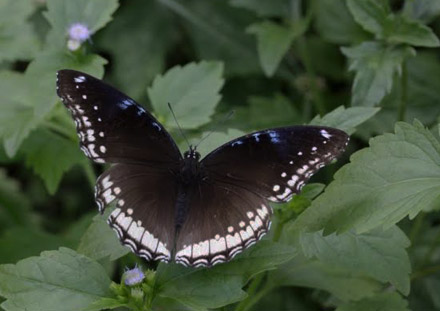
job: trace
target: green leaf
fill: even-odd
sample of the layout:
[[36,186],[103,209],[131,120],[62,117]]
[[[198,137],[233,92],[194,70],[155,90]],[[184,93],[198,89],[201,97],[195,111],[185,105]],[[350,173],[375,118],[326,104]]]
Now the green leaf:
[[55,74],[57,70],[68,68],[86,72],[99,77],[103,75],[103,67],[106,61],[98,55],[75,56],[64,52],[56,51],[41,53],[36,59],[29,64],[24,75],[3,70],[0,74],[0,91],[5,90],[4,95],[0,95],[0,107],[2,111],[0,115],[0,136],[4,141],[4,145],[7,155],[11,157],[15,155],[23,141],[29,134],[32,130],[36,128],[53,108],[58,101],[55,88],[56,76]]
[[335,109],[329,113],[322,117],[318,115],[310,121],[310,125],[314,125],[334,127],[344,131],[350,135],[355,132],[355,128],[361,124],[375,115],[381,108],[363,107],[353,107],[347,108],[340,106]]
[[316,29],[319,34],[325,40],[337,44],[347,44],[366,40],[369,36],[354,20],[349,11],[344,0],[320,0],[318,5],[315,6],[316,10],[316,16],[314,19]]
[[212,115],[221,97],[219,92],[224,82],[222,77],[223,69],[222,63],[203,61],[199,63],[191,63],[183,67],[179,66],[174,67],[167,71],[164,75],[160,75],[155,78],[152,85],[148,90],[148,94],[155,111],[161,121],[169,128],[175,128],[176,124],[168,107],[169,102],[173,109],[177,119],[182,128],[192,129],[209,122]]
[[26,70],[25,76],[28,84],[27,90],[28,90],[27,102],[35,107],[35,113],[38,117],[47,115],[59,100],[56,94],[56,71],[68,68],[88,73],[99,78],[103,76],[104,70],[104,65],[108,62],[100,56],[94,54],[82,55],[75,55],[65,51],[49,51],[40,54],[35,60],[30,63]]
[[256,130],[274,127],[287,126],[297,123],[302,123],[301,114],[289,100],[284,96],[280,94],[276,94],[272,97],[261,97],[253,96],[249,97],[248,104],[246,107],[238,107],[233,117],[233,122],[231,122],[233,126],[245,130]]
[[[416,57],[409,59],[407,69],[408,67],[408,103],[412,103],[408,108],[408,120],[412,120],[414,118],[418,118],[426,124],[436,122],[436,118],[440,113],[440,107],[436,103],[439,95],[440,85],[440,64],[437,59],[437,52],[429,53],[419,52]],[[395,106],[398,106],[396,98]]]
[[[145,88],[147,84],[150,84],[154,77],[165,69],[165,59],[170,47],[177,39],[175,28],[175,19],[171,12],[155,1],[131,0],[130,5],[122,6],[118,11],[115,19],[96,36],[97,44],[108,51],[112,56],[112,69],[110,72],[110,78],[115,85],[136,100],[140,99],[146,95]],[[134,41],[137,48],[126,48],[133,45]],[[127,29],[130,29],[130,35],[127,35]]]
[[356,22],[360,25],[366,30],[380,36],[382,33],[383,28],[386,23],[386,21],[389,11],[385,1],[381,0],[347,0],[347,5]]
[[426,0],[424,1],[405,1],[403,11],[405,15],[415,19],[420,20],[426,23],[432,22],[440,13],[440,2],[436,0]]
[[32,14],[35,9],[34,3],[24,0],[3,0],[0,6],[0,22],[2,25],[11,25],[16,26],[20,24],[28,18]]
[[312,200],[317,196],[324,190],[325,186],[324,184],[318,183],[308,183],[310,184],[306,184],[301,191],[300,195],[307,199]]
[[230,0],[230,5],[240,8],[244,8],[253,11],[258,15],[262,17],[288,17],[289,7],[289,2],[285,0],[259,1],[261,0]]
[[36,8],[32,1],[20,0],[3,0],[0,5],[0,61],[5,60],[11,61],[29,59],[34,56],[39,49],[40,43],[30,24],[27,20]]
[[411,291],[409,299],[411,310],[435,310],[440,309],[440,273],[436,265],[440,260],[440,226],[432,226],[432,221],[436,219],[436,214],[432,213],[431,215],[425,215],[420,223],[420,229],[418,234],[412,234],[413,238],[411,242],[411,260],[414,270],[411,276],[412,280],[411,285]]
[[213,0],[209,1],[187,0],[183,3],[176,0],[157,0],[182,18],[183,24],[195,51],[198,59],[217,60],[224,62],[226,74],[231,75],[244,75],[252,73],[259,73],[258,59],[253,38],[243,31],[248,25],[255,22],[255,15],[248,12],[231,7],[226,0]]
[[92,222],[82,237],[79,245],[77,251],[95,260],[100,260],[108,257],[111,261],[113,261],[125,255],[130,252],[129,249],[121,244],[116,235],[106,222],[107,218],[111,212],[111,208],[108,208],[103,215],[98,215],[94,217]]
[[412,219],[421,211],[428,211],[438,208],[438,201],[440,194],[440,144],[430,131],[426,129],[418,121],[412,125],[400,122],[395,125],[395,134],[386,134],[370,139],[370,147],[359,151],[351,156],[351,163],[346,165],[335,174],[335,180],[327,187],[325,192],[317,198],[307,210],[298,217],[292,227],[293,230],[312,232],[324,229],[325,234],[336,232],[344,232],[352,228],[359,233],[365,232],[377,227],[390,227],[408,215]]
[[0,295],[8,299],[0,305],[7,311],[46,311],[55,310],[62,311],[81,310],[102,297],[109,295],[110,280],[106,274],[104,268],[94,261],[67,248],[61,248],[60,250],[43,252],[40,257],[31,257],[23,260],[14,265],[9,264],[0,266]]
[[350,62],[349,70],[356,71],[352,92],[352,106],[373,106],[379,104],[385,95],[390,93],[393,83],[393,78],[396,73],[400,75],[402,62],[407,58],[415,55],[415,51],[411,47],[393,46],[386,46],[377,42],[365,42],[357,46],[349,48],[342,48],[342,52],[349,58]]
[[333,234],[324,237],[321,232],[309,233],[305,233],[301,234],[300,241],[304,254],[309,257],[317,257],[320,261],[337,267],[344,268],[355,273],[357,272],[383,282],[389,282],[405,295],[409,294],[410,282],[409,276],[410,270],[410,265],[409,258],[405,250],[410,245],[409,241],[403,232],[396,225],[387,230],[376,229],[364,234],[356,234],[352,232],[347,232],[340,235]]
[[111,20],[111,16],[118,7],[118,0],[96,0],[92,1],[84,0],[78,0],[74,1],[66,0],[47,0],[47,10],[44,15],[52,27],[47,39],[51,49],[64,48],[66,47],[67,37],[69,27],[75,23],[81,23],[87,26],[92,34],[106,25]]
[[0,136],[3,140],[3,143],[6,153],[9,157],[13,157],[16,153],[23,140],[28,136],[31,130],[35,128],[39,120],[34,117],[34,109],[31,104],[27,99],[24,90],[29,88],[24,75],[10,71],[0,71],[0,108],[2,112],[0,115]]
[[269,273],[269,277],[268,281],[273,287],[286,286],[297,286],[324,290],[332,294],[337,298],[343,301],[357,300],[371,295],[382,288],[380,283],[358,274],[344,268],[334,266],[328,263],[315,260],[311,260],[301,256],[296,256],[294,259],[281,266],[276,270]]
[[174,299],[192,308],[199,310],[203,310],[203,308],[217,308],[244,299],[246,295],[242,288],[251,277],[263,271],[273,269],[278,265],[292,258],[295,254],[295,250],[291,247],[268,241],[262,241],[238,256],[232,261],[228,263],[219,265],[209,269],[199,269],[187,268],[173,264],[160,264],[157,273],[158,295]]
[[352,310],[361,311],[369,311],[373,310],[378,311],[410,311],[407,301],[402,298],[398,293],[394,292],[390,292],[386,293],[380,293],[373,296],[364,298],[361,300],[340,305],[335,311],[354,311]]
[[56,235],[44,232],[38,229],[23,227],[17,227],[10,230],[6,231],[4,235],[0,236],[0,249],[9,250],[0,253],[0,263],[14,263],[23,258],[39,255],[43,251],[57,249],[62,246],[67,246],[67,241],[62,236]]
[[295,37],[306,31],[306,23],[304,22],[298,23],[295,27],[294,25],[288,26],[281,25],[270,21],[264,21],[257,24],[254,24],[248,27],[247,32],[255,35],[257,39],[257,46],[260,62],[261,65],[266,76],[270,77],[273,76],[281,61],[291,45]]
[[431,47],[438,47],[440,43],[437,37],[430,28],[415,20],[411,20],[408,16],[389,14],[388,4],[384,1],[368,0],[347,0],[347,4],[354,18],[364,29],[373,33],[380,39],[385,39],[391,43],[404,43],[416,46]]
[[175,300],[168,298],[163,298],[159,296],[156,296],[154,300],[154,306],[153,310],[157,310],[176,311],[196,311],[194,310],[201,311],[209,311],[205,308],[198,308],[196,309],[188,307],[182,304]]
[[109,298],[105,297],[95,301],[90,305],[86,308],[85,308],[81,311],[95,311],[111,309],[115,309],[121,307],[125,307],[129,308],[130,306],[126,303],[122,302],[117,299],[113,298]]
[[78,147],[77,141],[73,141],[65,138],[51,131],[44,129],[40,129],[33,132],[28,139],[22,149],[26,158],[26,165],[34,170],[34,172],[42,178],[50,194],[54,194],[56,191],[64,173],[71,169],[76,164],[84,164],[87,160]]
[[[406,116],[405,120],[411,120],[418,119],[424,124],[434,124],[438,122],[437,118],[440,114],[440,107],[437,103],[440,87],[440,64],[437,60],[437,53],[429,51],[419,51],[416,56],[407,60],[407,74],[408,80],[406,84],[407,99],[407,103],[411,103],[407,107]],[[358,134],[367,140],[371,137],[380,133],[393,131],[393,127],[398,118],[398,110],[402,102],[402,83],[394,83],[392,91],[389,95],[385,97],[381,104],[382,108],[381,111],[359,128]]]
[[399,16],[391,16],[388,18],[386,26],[384,30],[384,35],[390,43],[403,43],[416,46],[427,47],[440,47],[440,42],[438,38],[432,30],[432,29],[424,25],[420,22],[412,20],[407,17],[398,15]]

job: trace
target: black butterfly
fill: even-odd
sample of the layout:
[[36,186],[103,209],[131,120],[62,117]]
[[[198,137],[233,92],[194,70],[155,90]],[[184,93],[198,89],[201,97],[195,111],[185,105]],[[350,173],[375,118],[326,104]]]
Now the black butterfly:
[[71,70],[62,70],[57,73],[57,94],[72,114],[80,140],[80,146],[86,156],[98,163],[115,163],[112,167],[102,174],[97,180],[95,197],[101,213],[113,201],[117,202],[115,209],[108,218],[108,223],[116,232],[121,242],[129,247],[135,254],[148,260],[174,261],[189,266],[209,266],[228,261],[243,250],[258,241],[270,229],[272,209],[269,202],[279,203],[289,201],[315,172],[341,154],[348,142],[347,134],[334,128],[311,126],[295,126],[259,131],[233,140],[216,149],[200,161],[200,154],[192,147],[182,155],[170,135],[154,117],[132,99],[110,86],[87,74]]

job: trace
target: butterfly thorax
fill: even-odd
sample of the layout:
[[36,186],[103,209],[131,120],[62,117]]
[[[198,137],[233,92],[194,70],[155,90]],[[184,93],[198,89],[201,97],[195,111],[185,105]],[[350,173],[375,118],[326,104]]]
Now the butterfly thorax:
[[195,182],[200,173],[200,164],[199,160],[201,155],[197,152],[195,147],[190,146],[190,150],[189,150],[184,153],[184,157],[181,168],[180,173],[180,177],[181,183],[185,186]]

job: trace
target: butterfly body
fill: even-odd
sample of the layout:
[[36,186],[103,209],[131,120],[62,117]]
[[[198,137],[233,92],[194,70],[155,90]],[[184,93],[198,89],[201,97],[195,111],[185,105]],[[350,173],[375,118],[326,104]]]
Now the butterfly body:
[[262,130],[233,140],[217,148],[202,159],[193,146],[182,155],[174,141],[165,129],[151,114],[129,97],[99,80],[84,73],[71,70],[60,70],[57,77],[57,93],[75,121],[81,148],[87,157],[98,163],[109,163],[113,165],[97,179],[95,194],[100,213],[115,202],[115,207],[108,219],[109,225],[114,229],[122,243],[130,248],[135,254],[148,260],[174,261],[191,267],[210,266],[230,260],[236,255],[262,238],[270,229],[272,210],[270,203],[288,202],[304,185],[315,172],[341,154],[348,142],[348,134],[334,128],[314,126],[295,126]]
[[183,158],[180,170],[176,179],[178,182],[178,190],[175,209],[176,216],[175,223],[176,230],[178,232],[185,222],[190,206],[190,201],[193,194],[194,190],[198,188],[199,183],[206,179],[206,176],[204,175],[199,162],[200,154],[190,145],[190,150],[186,151]]

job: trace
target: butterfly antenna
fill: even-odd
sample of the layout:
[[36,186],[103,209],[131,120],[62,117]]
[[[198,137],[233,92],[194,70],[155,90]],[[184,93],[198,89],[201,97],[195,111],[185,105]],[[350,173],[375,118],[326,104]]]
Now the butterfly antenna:
[[185,140],[187,144],[189,149],[191,148],[191,146],[188,140],[178,122],[174,112],[170,103],[168,103],[168,106],[177,125],[180,132],[182,136]]
[[207,134],[199,141],[195,147],[196,148],[206,139],[222,124],[229,120],[233,115],[235,113],[233,110],[229,112],[223,119],[218,122],[217,122],[216,126],[214,126],[208,134]]

